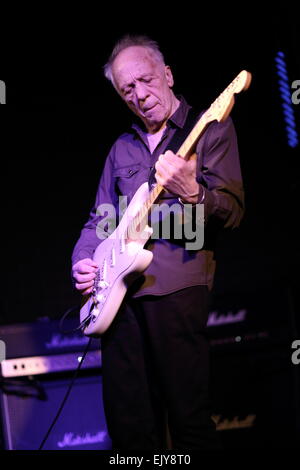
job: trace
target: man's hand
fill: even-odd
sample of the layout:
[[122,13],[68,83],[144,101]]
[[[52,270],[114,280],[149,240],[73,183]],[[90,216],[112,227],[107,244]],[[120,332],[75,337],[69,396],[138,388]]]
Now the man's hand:
[[169,149],[166,153],[161,155],[155,165],[156,173],[155,175],[157,183],[170,192],[180,197],[184,202],[193,203],[197,203],[199,193],[201,190],[196,180],[196,159],[191,159],[187,161],[171,152]]
[[82,295],[86,295],[91,293],[93,288],[94,280],[96,275],[95,274],[98,268],[98,266],[93,260],[89,258],[84,259],[79,261],[73,265],[72,270],[72,275],[76,282],[75,285],[76,289],[80,291]]

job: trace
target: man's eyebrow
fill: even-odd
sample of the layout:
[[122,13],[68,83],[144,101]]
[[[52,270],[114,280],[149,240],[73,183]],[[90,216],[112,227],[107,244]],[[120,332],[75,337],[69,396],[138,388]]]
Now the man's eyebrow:
[[[153,76],[153,74],[149,72],[148,72],[137,76],[136,79],[139,80],[143,79],[152,78]],[[132,87],[134,84],[134,80],[131,81],[121,86],[121,90],[122,92],[127,88]]]
[[145,73],[140,75],[138,78],[143,78],[150,77],[148,78],[153,77],[153,74],[150,72],[145,72]]

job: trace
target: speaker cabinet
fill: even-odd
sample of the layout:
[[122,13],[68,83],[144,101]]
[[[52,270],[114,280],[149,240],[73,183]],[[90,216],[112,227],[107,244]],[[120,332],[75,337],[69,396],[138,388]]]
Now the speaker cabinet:
[[288,345],[281,347],[266,347],[260,350],[257,345],[254,349],[248,350],[237,347],[229,351],[213,351],[211,365],[213,408],[214,416],[224,448],[230,449],[245,448],[249,449],[262,448],[297,448],[300,439],[299,418],[299,370],[292,362]]
[[[10,450],[34,450],[38,449],[60,406],[69,384],[72,376],[65,373],[63,374],[49,374],[32,377],[2,378],[0,397],[1,401],[2,419],[3,447]],[[62,411],[43,448],[47,450],[92,450],[111,449],[111,442],[107,429],[102,400],[102,377],[98,368],[97,372],[82,371],[76,380]]]

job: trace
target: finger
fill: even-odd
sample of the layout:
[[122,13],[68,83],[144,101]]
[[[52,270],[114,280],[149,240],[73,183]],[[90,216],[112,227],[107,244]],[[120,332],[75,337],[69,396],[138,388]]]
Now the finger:
[[76,273],[74,277],[77,282],[80,283],[88,282],[93,280],[94,278],[95,280],[96,275],[95,273],[83,274]]
[[94,273],[97,271],[97,267],[91,266],[92,265],[82,264],[77,265],[79,266],[74,266],[73,271],[74,273],[85,274]]
[[170,176],[170,169],[167,164],[165,164],[160,160],[158,160],[155,165],[155,168],[158,173],[164,178],[166,178]]
[[92,281],[88,281],[90,282],[80,283],[75,283],[75,286],[77,290],[82,291],[88,288],[93,288],[94,282]]
[[159,183],[159,185],[164,187],[167,183],[167,178],[163,176],[160,172],[157,171],[155,174],[155,178],[158,185]]
[[163,179],[161,177],[159,173],[155,173],[155,178],[158,185],[163,186],[165,185],[163,184],[165,184]]
[[98,268],[98,266],[96,262],[89,258],[84,258],[86,259],[83,259],[74,264],[73,269],[78,270],[78,269],[82,269],[83,265],[85,267]]
[[96,267],[98,267],[97,263],[93,260],[90,258],[86,258],[80,261],[83,262],[88,265]]
[[162,156],[158,158],[157,164],[159,169],[164,169],[168,174],[172,175],[182,168],[182,163],[179,164],[175,162],[169,161],[164,157]]
[[92,293],[92,287],[87,289],[86,288],[83,292],[82,290],[81,293],[82,295],[86,295]]
[[[182,165],[185,161],[179,156],[170,151],[167,151],[165,154],[161,155],[162,159],[162,162],[165,162],[177,168],[177,167],[181,167]],[[159,158],[160,160],[160,157]]]

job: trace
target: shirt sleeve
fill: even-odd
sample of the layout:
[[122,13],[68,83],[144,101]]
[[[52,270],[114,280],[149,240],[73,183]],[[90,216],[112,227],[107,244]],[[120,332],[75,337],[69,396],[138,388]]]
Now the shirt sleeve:
[[74,248],[72,255],[72,266],[78,261],[85,258],[92,258],[95,250],[98,245],[112,233],[116,225],[117,218],[118,196],[115,190],[113,174],[113,163],[114,149],[113,147],[106,160],[97,191],[95,202],[88,219],[81,231],[80,236]]
[[225,121],[220,123],[216,121],[211,122],[206,131],[197,144],[197,182],[203,186],[205,192],[204,201],[204,206],[205,224],[213,216],[218,218],[224,227],[229,227],[233,228],[239,225],[244,213],[244,192],[240,164],[237,140],[235,129],[231,117],[228,117]]

